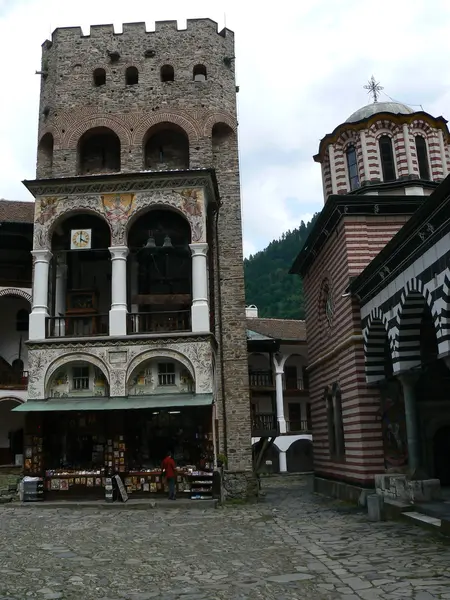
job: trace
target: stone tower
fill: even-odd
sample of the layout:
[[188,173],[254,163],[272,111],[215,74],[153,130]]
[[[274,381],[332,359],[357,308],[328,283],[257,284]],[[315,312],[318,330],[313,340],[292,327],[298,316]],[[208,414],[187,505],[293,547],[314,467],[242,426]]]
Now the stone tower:
[[[58,28],[42,47],[41,86],[36,181],[25,183],[36,199],[34,246],[34,303],[30,321],[30,398],[48,398],[51,375],[77,347],[78,358],[96,364],[102,361],[111,396],[127,396],[131,371],[137,366],[136,358],[174,357],[191,372],[196,392],[212,392],[217,451],[227,455],[229,471],[251,471],[251,447],[244,297],[241,216],[237,132],[234,35],[228,28],[218,32],[217,23],[208,19],[192,19],[185,30],[178,30],[176,21],[155,22],[155,31],[146,32],[145,23],[123,24],[123,33],[116,33],[112,25],[92,26],[88,36],[78,27]],[[98,255],[106,246],[110,253],[91,286],[101,288],[96,311],[109,314],[101,330],[102,347],[92,331],[78,338],[59,320],[69,309],[66,291],[78,289],[90,269],[81,266],[82,251],[67,253],[79,226],[98,236]],[[189,282],[181,294],[174,282],[166,289],[154,287],[142,294],[138,261],[132,249],[155,246],[166,247],[188,223],[190,228],[183,247],[189,246]],[[189,320],[161,327],[145,326],[142,314],[156,312],[189,312]],[[43,361],[51,366],[42,370]]]

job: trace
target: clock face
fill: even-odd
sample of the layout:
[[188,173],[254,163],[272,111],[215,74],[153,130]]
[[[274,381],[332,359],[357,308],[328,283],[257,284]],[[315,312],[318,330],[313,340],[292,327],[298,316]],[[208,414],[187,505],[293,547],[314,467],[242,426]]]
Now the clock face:
[[78,230],[71,230],[71,249],[91,249],[91,235],[92,229],[80,229]]

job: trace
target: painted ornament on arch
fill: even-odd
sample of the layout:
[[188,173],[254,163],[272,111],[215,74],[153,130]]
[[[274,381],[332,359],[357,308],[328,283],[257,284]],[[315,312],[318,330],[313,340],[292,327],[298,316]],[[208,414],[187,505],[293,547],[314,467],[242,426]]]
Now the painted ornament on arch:
[[101,196],[102,209],[108,221],[113,224],[120,222],[125,222],[129,217],[133,211],[135,204],[135,194],[129,193],[113,193],[111,194],[105,194]]

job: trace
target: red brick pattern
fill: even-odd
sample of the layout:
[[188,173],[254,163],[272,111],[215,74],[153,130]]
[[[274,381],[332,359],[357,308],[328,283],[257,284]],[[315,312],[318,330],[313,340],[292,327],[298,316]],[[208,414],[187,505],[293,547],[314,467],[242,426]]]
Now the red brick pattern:
[[[332,233],[303,280],[305,294],[309,363],[315,469],[318,474],[361,483],[371,483],[374,475],[384,469],[380,414],[380,401],[377,390],[366,386],[364,367],[364,354],[359,305],[349,297],[342,297],[347,288],[350,277],[359,274],[401,227],[408,217],[374,217],[347,216],[343,218]],[[342,394],[343,420],[345,444],[345,459],[335,460],[329,455],[328,428],[324,388],[338,381]],[[323,287],[325,280],[332,290],[334,310],[330,327],[325,314]]]

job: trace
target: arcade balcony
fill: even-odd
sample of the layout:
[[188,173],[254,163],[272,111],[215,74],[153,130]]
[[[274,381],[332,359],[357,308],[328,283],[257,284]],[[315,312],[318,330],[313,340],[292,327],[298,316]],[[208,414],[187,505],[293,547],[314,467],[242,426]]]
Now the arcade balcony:
[[276,437],[279,433],[276,413],[272,412],[270,413],[258,413],[252,415],[252,437]]

